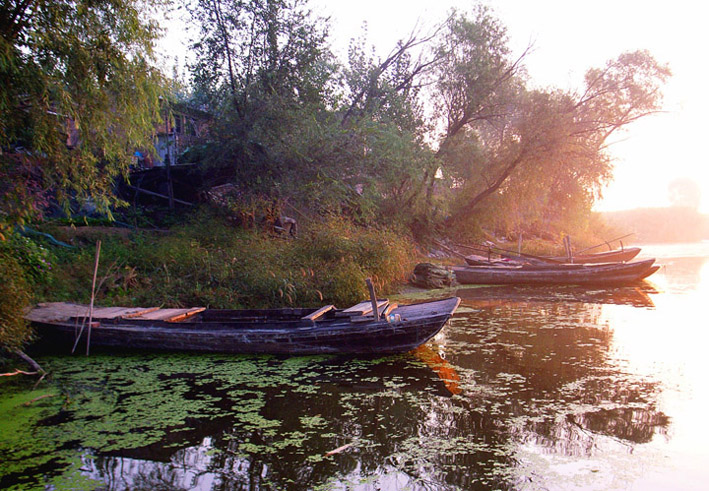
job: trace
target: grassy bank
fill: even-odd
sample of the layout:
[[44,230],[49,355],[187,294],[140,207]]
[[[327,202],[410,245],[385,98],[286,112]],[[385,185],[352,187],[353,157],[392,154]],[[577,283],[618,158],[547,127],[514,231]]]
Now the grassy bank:
[[415,255],[411,243],[406,237],[388,230],[358,227],[341,220],[333,219],[303,228],[297,238],[287,238],[260,230],[235,228],[218,217],[200,213],[185,224],[160,232],[131,231],[127,229],[58,227],[47,226],[42,229],[61,241],[74,244],[74,248],[52,248],[52,271],[46,280],[33,286],[36,300],[86,302],[90,299],[96,241],[102,240],[96,302],[102,305],[130,305],[175,307],[204,306],[215,308],[249,308],[295,306],[313,306],[331,303],[339,306],[354,303],[367,296],[364,278],[372,277],[378,292],[385,294],[393,292],[412,270]]
[[85,226],[50,223],[35,226],[30,237],[13,234],[0,243],[0,270],[4,279],[0,284],[0,366],[9,361],[7,356],[31,342],[32,332],[23,318],[23,309],[34,303],[45,301],[90,302],[97,241],[101,242],[95,303],[104,306],[137,306],[235,308],[315,307],[330,304],[343,308],[368,298],[365,279],[371,277],[379,296],[392,295],[406,282],[418,257],[412,240],[404,234],[377,227],[362,228],[343,220],[334,218],[303,225],[296,239],[259,228],[246,229],[235,227],[218,215],[203,211],[182,220],[180,224],[158,231],[138,230],[101,225]]

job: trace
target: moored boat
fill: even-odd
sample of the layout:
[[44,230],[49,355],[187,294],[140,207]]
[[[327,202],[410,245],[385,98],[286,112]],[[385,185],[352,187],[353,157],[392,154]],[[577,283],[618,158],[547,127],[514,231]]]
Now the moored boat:
[[553,261],[562,262],[570,262],[577,264],[592,264],[618,262],[627,262],[632,260],[640,253],[641,249],[638,247],[631,247],[595,253],[572,255],[571,260],[569,261],[569,258],[560,256],[547,258]]
[[373,314],[373,302],[363,302],[347,309],[340,310],[331,305],[316,309],[294,308],[258,310],[223,310],[198,308],[176,309],[108,307],[93,307],[90,324],[86,322],[89,312],[89,306],[69,303],[40,303],[26,315],[44,344],[55,348],[76,346],[84,325],[92,347],[200,352],[283,354],[292,355],[319,354],[351,354],[355,355],[396,353],[410,351],[423,344],[439,332],[458,307],[460,300],[457,296],[440,300],[400,306],[384,300],[377,301],[377,314]]
[[633,283],[648,277],[659,269],[653,258],[648,260],[626,263],[581,264],[522,265],[506,266],[469,266],[453,268],[457,281],[462,284],[558,284],[581,285],[593,284],[598,285],[617,285]]
[[596,253],[572,255],[571,257],[561,256],[552,257],[544,256],[538,256],[527,254],[521,254],[502,251],[497,253],[504,259],[498,260],[487,259],[483,256],[471,255],[464,257],[466,263],[471,266],[487,265],[522,264],[526,264],[542,266],[546,264],[595,264],[621,262],[628,262],[635,258],[640,252],[642,248],[636,247],[626,248]]

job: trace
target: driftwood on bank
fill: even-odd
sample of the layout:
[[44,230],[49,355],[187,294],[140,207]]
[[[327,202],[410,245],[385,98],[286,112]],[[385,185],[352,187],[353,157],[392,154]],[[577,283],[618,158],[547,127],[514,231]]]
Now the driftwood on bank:
[[22,351],[18,349],[14,351],[14,354],[24,361],[33,368],[35,372],[39,373],[44,374],[46,373],[44,369],[34,360]]
[[37,375],[40,373],[37,371],[30,372],[17,369],[16,368],[13,372],[1,373],[0,372],[0,377],[6,377],[20,375]]
[[0,374],[0,376],[5,377],[20,375],[27,375],[32,376],[39,375],[40,377],[36,382],[34,387],[36,388],[42,380],[46,377],[47,373],[38,363],[22,351],[16,348],[13,352],[17,357],[21,359],[31,367],[34,371],[30,372],[18,369],[16,369],[12,372]]
[[411,279],[411,283],[418,287],[430,289],[431,288],[444,288],[454,286],[456,283],[455,276],[453,272],[446,268],[429,263],[418,263],[414,269]]

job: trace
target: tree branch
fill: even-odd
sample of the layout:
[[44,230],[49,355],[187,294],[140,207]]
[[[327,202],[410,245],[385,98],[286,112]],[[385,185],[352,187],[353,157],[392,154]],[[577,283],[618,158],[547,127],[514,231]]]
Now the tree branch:
[[17,37],[24,27],[26,14],[34,0],[23,0],[16,5],[12,12],[8,12],[4,7],[0,12],[0,34],[6,41],[11,42]]
[[233,67],[232,55],[229,36],[223,20],[223,16],[221,12],[219,0],[213,0],[213,7],[218,27],[221,32],[227,59],[230,86],[232,94],[232,97],[236,105],[237,112],[241,114],[240,108],[236,101],[236,89],[234,72]]
[[492,183],[489,183],[486,188],[471,198],[466,204],[466,206],[461,207],[453,214],[446,219],[446,223],[450,224],[457,221],[465,215],[465,213],[473,209],[483,200],[495,192],[500,187],[516,168],[524,159],[526,155],[526,151],[522,151],[509,163]]

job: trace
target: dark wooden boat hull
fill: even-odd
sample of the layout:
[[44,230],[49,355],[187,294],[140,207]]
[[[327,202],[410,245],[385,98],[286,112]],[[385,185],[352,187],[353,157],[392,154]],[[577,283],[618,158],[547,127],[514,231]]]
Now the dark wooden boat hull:
[[581,265],[573,264],[542,266],[505,266],[457,267],[453,268],[457,281],[462,284],[559,284],[582,285],[620,285],[633,283],[641,280],[649,276],[658,270],[659,266],[654,265],[654,258],[648,260],[630,263],[617,263],[593,265]]
[[[243,311],[203,311],[197,320],[177,322],[147,321],[127,319],[99,320],[91,329],[90,347],[198,352],[280,354],[295,355],[318,354],[352,354],[357,355],[407,352],[425,343],[441,330],[458,306],[460,299],[454,298],[397,307],[390,312],[398,321],[354,319],[348,316],[331,316],[322,320],[313,321],[286,315],[300,309],[261,311],[272,315],[273,319],[251,319],[243,315]],[[76,320],[65,319],[61,321],[38,320],[30,314],[28,317],[45,343],[72,347],[78,330]]]

